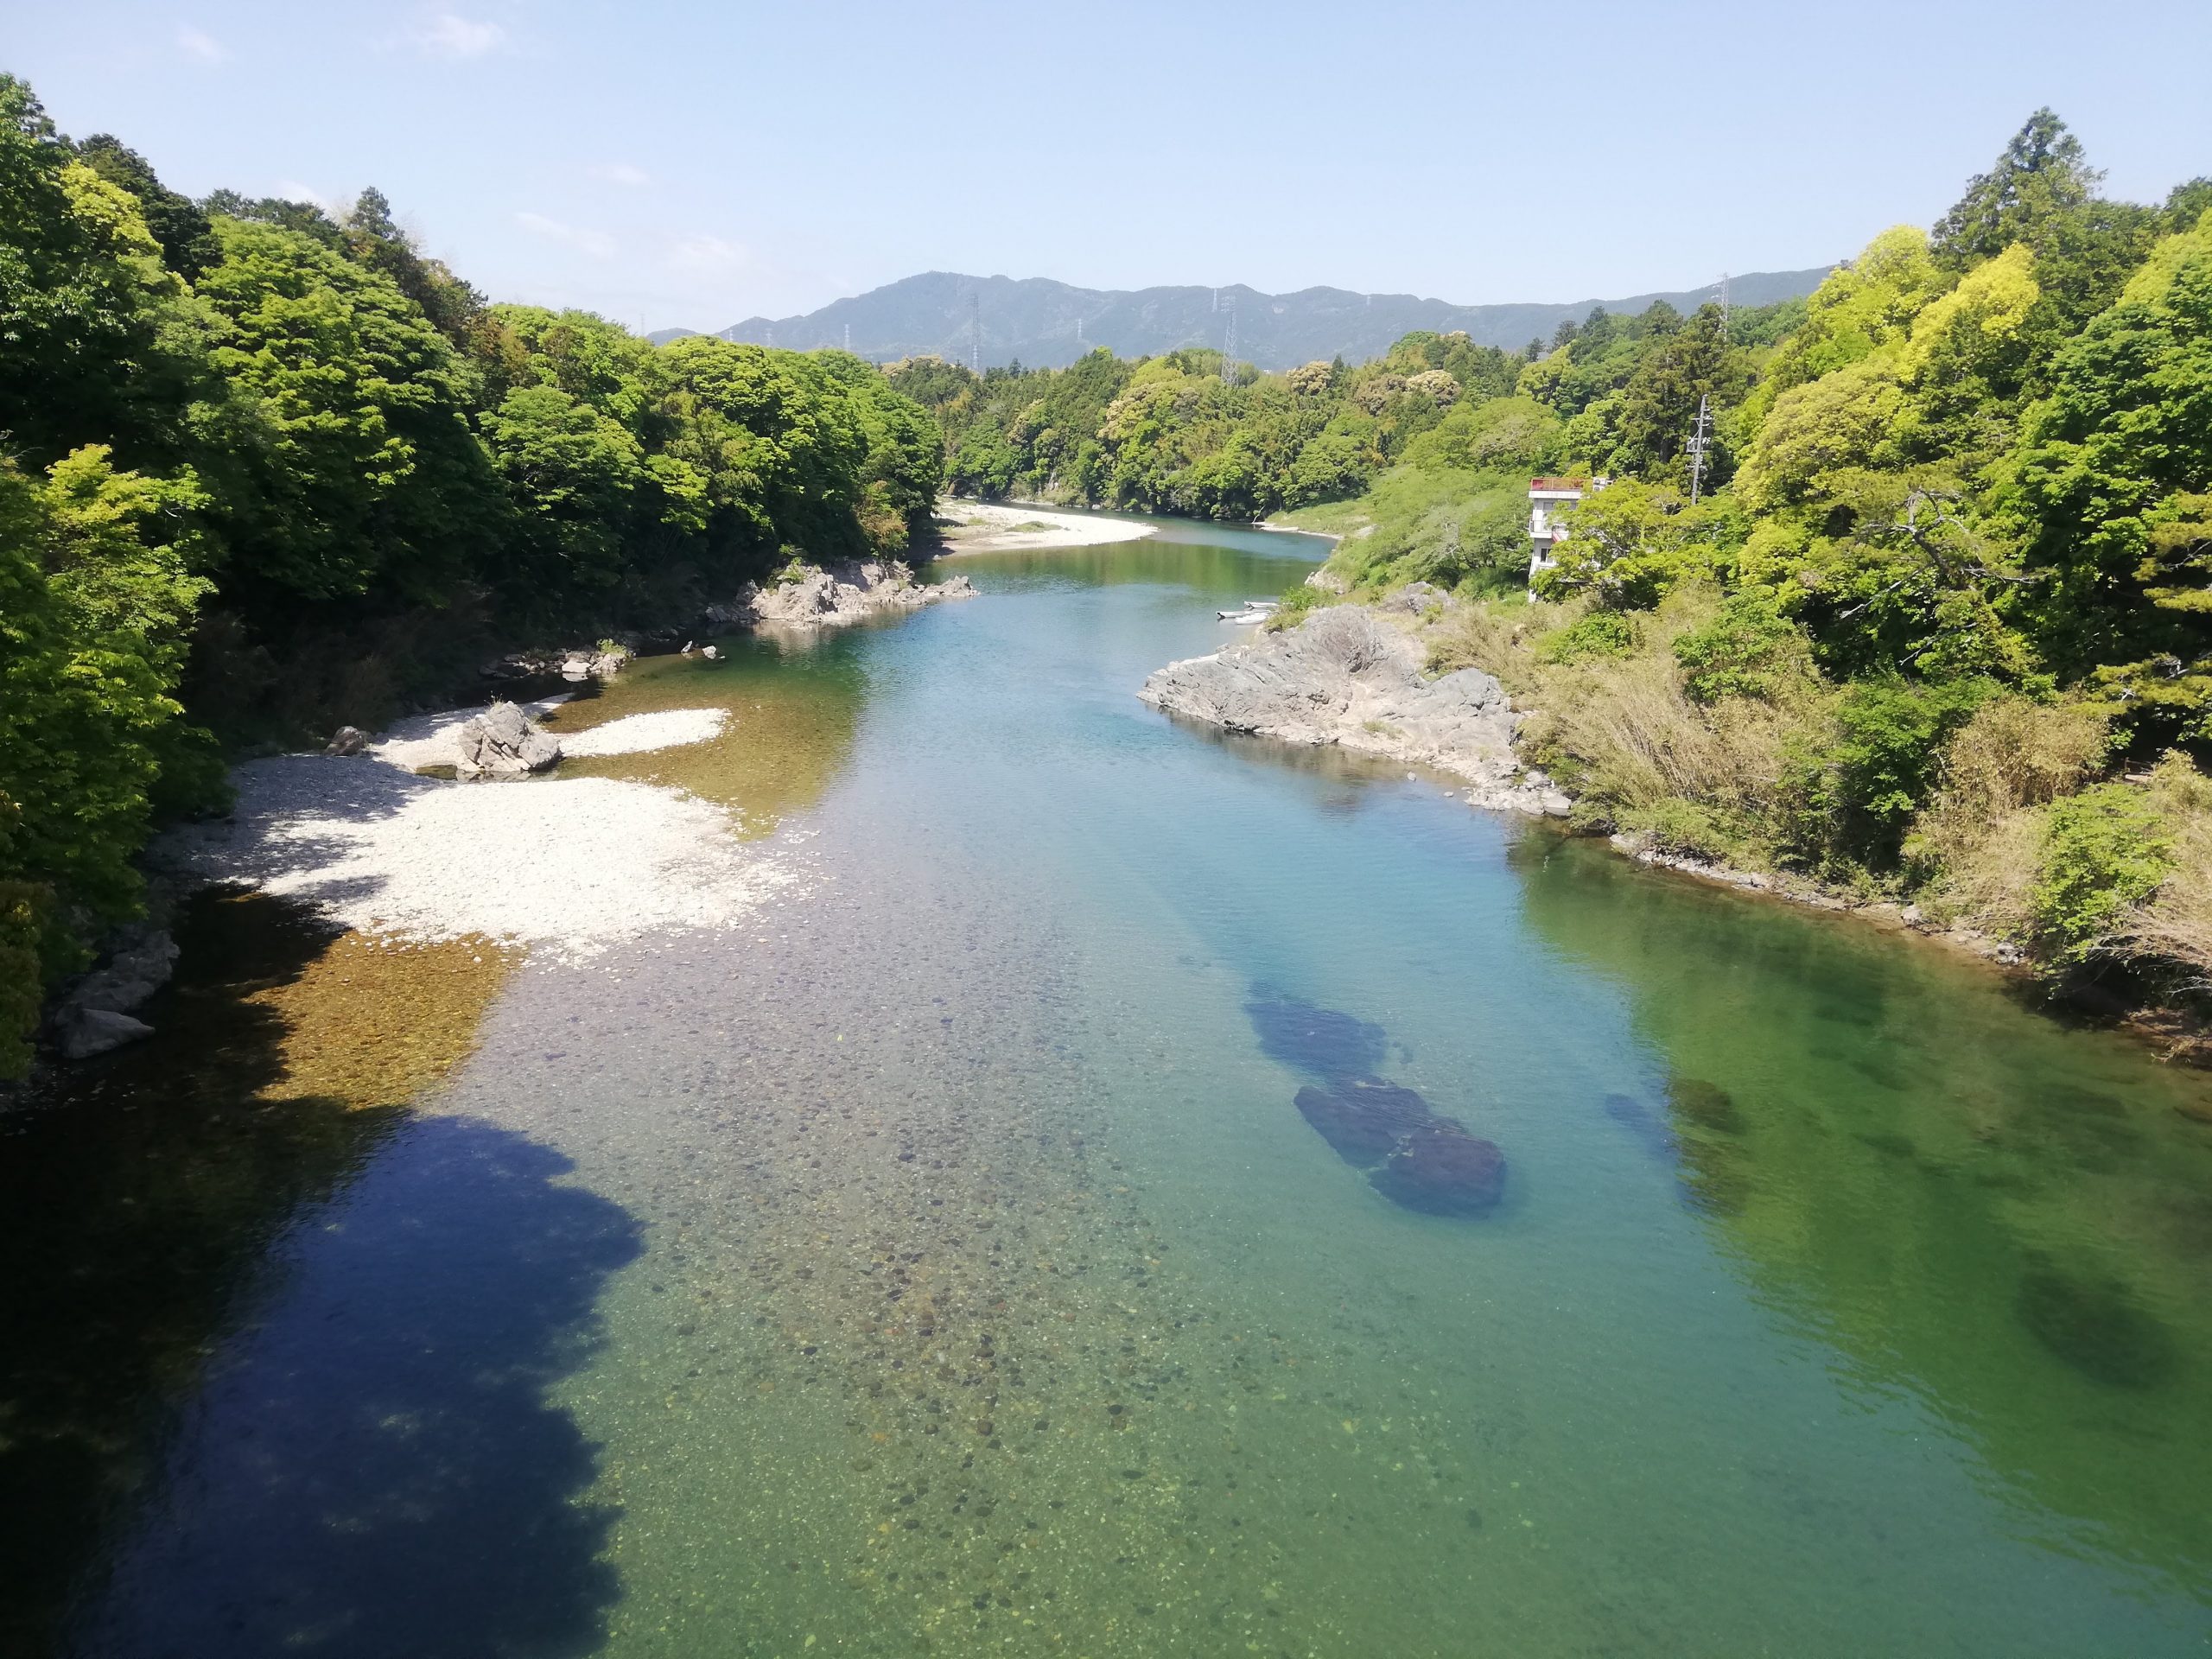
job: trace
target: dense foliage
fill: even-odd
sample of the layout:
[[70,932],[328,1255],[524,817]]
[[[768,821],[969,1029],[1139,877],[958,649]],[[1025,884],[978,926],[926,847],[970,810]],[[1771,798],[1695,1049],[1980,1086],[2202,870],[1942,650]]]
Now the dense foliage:
[[[1421,580],[1465,600],[1441,658],[1497,670],[1543,711],[1530,733],[1539,756],[1576,786],[1586,828],[1630,830],[1666,850],[1805,874],[1868,894],[1889,892],[2016,942],[2069,971],[2124,963],[2172,986],[2212,981],[2212,823],[2197,768],[2212,753],[2212,181],[2191,181],[2156,207],[2107,200],[2075,137],[2039,110],[1932,231],[1888,230],[1807,299],[1752,311],[1592,315],[1516,354],[1473,346],[1464,336],[1408,335],[1384,359],[1262,374],[1196,350],[1127,364],[1097,352],[1065,371],[973,373],[931,358],[893,365],[891,380],[938,416],[953,486],[972,493],[1292,524],[1344,538],[1320,581],[1287,595],[1282,623],[1341,593],[1363,598]],[[1552,473],[1605,482],[1567,512],[1557,562],[1529,585],[1528,479]]]
[[[1631,830],[1669,851],[1808,874],[1864,893],[1891,892],[2020,944],[2067,972],[2122,969],[2171,994],[2212,983],[2212,825],[2201,767],[2212,754],[2212,186],[2196,180],[2156,208],[2107,200],[2063,124],[2039,111],[1934,232],[1889,230],[1775,327],[1716,334],[1717,317],[1648,320],[1631,347],[1587,328],[1522,372],[1516,391],[1565,423],[1547,467],[1612,480],[1565,515],[1569,537],[1529,598],[1471,607],[1443,658],[1498,668],[1544,710],[1532,734],[1541,757],[1576,785],[1589,828]],[[1395,474],[1325,527],[1374,526],[1338,551],[1331,572],[1352,588],[1386,586],[1407,575],[1390,542],[1409,486]],[[1688,499],[1685,445],[1700,397],[1715,413],[1700,500]]]
[[374,189],[338,219],[313,205],[219,194],[196,203],[164,187],[147,161],[105,134],[75,143],[58,133],[22,82],[0,75],[0,1076],[19,1068],[41,982],[80,962],[83,944],[138,903],[134,857],[157,816],[212,805],[223,787],[210,725],[277,734],[382,718],[433,636],[479,646],[504,637],[641,620],[781,563],[794,548],[830,558],[898,550],[928,524],[941,466],[937,428],[872,366],[838,353],[795,354],[698,338],[661,350],[597,316],[493,304],[412,245]]

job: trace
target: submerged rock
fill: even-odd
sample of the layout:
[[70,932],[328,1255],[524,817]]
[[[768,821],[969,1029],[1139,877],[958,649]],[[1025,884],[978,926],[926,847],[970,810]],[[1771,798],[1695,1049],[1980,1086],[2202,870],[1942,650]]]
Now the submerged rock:
[[1392,1152],[1408,1132],[1438,1121],[1419,1092],[1379,1078],[1358,1077],[1300,1088],[1294,1102],[1307,1122],[1348,1164],[1368,1168]]
[[1443,1216],[1481,1216],[1495,1207],[1503,1196],[1506,1166],[1504,1156],[1494,1142],[1474,1135],[1452,1119],[1438,1119],[1406,1134],[1385,1161],[1370,1175],[1370,1184],[1383,1196],[1408,1209]]
[[1703,1129],[1736,1136],[1744,1133],[1747,1124],[1729,1092],[1707,1080],[1678,1076],[1671,1079],[1667,1089],[1670,1104],[1678,1116]]
[[1257,1034],[1262,1052],[1275,1060],[1328,1080],[1370,1077],[1383,1059],[1383,1028],[1340,1011],[1323,1008],[1299,998],[1257,991],[1246,1004],[1246,1012]]
[[503,702],[494,703],[484,715],[470,719],[459,734],[457,770],[462,777],[519,777],[550,768],[562,758],[559,741],[536,725],[516,704]]
[[2104,1275],[2082,1276],[2069,1273],[2039,1253],[2031,1253],[2015,1306],[2023,1325],[2045,1350],[2083,1376],[2111,1387],[2134,1389],[2152,1388],[2164,1382],[2174,1371],[2177,1357],[2173,1336],[2161,1321],[2143,1309],[2124,1285]]

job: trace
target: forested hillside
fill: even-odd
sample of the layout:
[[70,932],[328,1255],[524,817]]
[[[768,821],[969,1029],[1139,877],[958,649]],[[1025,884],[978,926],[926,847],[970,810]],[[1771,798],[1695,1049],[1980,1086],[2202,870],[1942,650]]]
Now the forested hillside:
[[224,790],[214,728],[230,736],[323,732],[337,719],[373,722],[471,652],[543,631],[652,620],[767,568],[793,545],[821,556],[900,549],[928,518],[938,484],[939,443],[929,418],[855,357],[774,352],[703,338],[659,349],[597,316],[493,304],[409,243],[373,189],[340,219],[296,201],[182,198],[116,138],[60,136],[22,82],[0,76],[0,1076],[18,1066],[43,981],[79,962],[84,942],[138,902],[135,856],[157,816],[213,805]]
[[[1264,369],[1287,369],[1319,356],[1360,360],[1382,354],[1408,332],[1465,333],[1475,344],[1515,348],[1587,313],[1594,302],[1460,304],[1407,294],[1376,294],[1321,286],[1271,295],[1244,286],[1158,286],[1134,290],[1099,290],[1046,279],[933,271],[904,278],[800,315],[750,318],[719,331],[721,338],[801,349],[845,347],[879,361],[931,353],[984,367],[1065,366],[1099,346],[1132,359],[1203,346],[1224,349],[1233,333],[1235,356]],[[1827,274],[1823,268],[1739,275],[1730,284],[1738,303],[1757,305],[1804,296]],[[1640,312],[1661,299],[1676,309],[1690,309],[1718,291],[1718,283],[1699,289],[1603,302],[1609,310]],[[690,330],[672,330],[654,338],[680,337]]]

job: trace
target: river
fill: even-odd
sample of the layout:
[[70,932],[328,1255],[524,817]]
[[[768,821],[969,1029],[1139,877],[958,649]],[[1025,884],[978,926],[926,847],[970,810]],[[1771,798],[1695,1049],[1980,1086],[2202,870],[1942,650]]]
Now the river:
[[[1427,778],[1176,726],[1135,698],[1147,671],[1224,642],[1217,607],[1284,588],[1319,556],[1311,539],[1175,524],[1144,543],[959,560],[984,596],[801,646],[733,639],[722,661],[648,661],[559,722],[715,702],[737,716],[718,745],[582,764],[711,794],[797,879],[733,931],[657,937],[582,963],[450,961],[404,995],[284,919],[207,907],[161,1039],[1,1134],[0,1645],[77,1656],[1392,1655],[2183,1656],[2212,1643],[2212,1090],[2112,1033],[2063,1027],[1986,969],[1855,922],[1705,888],[1463,804]],[[1503,1149],[1504,1198],[1484,1217],[1427,1215],[1387,1202],[1293,1105],[1313,1076],[1267,1038],[1268,1007],[1342,1014],[1363,1061]],[[332,983],[315,1052],[284,987]],[[455,1069],[408,1058],[459,1018]]]

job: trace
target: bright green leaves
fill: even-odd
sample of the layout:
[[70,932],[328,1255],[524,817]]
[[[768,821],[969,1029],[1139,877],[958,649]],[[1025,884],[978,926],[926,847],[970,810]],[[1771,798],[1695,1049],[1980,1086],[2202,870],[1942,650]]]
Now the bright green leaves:
[[2031,524],[2027,563],[2046,578],[2034,598],[2034,615],[2061,664],[2077,673],[2094,673],[2147,743],[2212,741],[2212,639],[2200,594],[2207,580],[2202,497],[2212,486],[2212,232],[2202,226],[2162,244],[2120,301],[2058,356],[2049,397],[2034,410],[2016,468],[2018,499]]
[[2145,792],[2127,784],[2098,785],[2053,803],[2046,810],[2036,879],[2029,897],[2035,925],[2054,943],[2061,962],[2079,963],[2093,953],[2126,913],[2152,897],[2175,869],[2172,831]]
[[391,281],[300,232],[233,219],[215,220],[223,256],[199,286],[221,318],[213,361],[228,380],[249,440],[235,546],[249,577],[311,600],[359,595],[380,584],[431,598],[469,571],[476,549],[496,537],[498,496],[465,415],[477,391],[478,375]]

